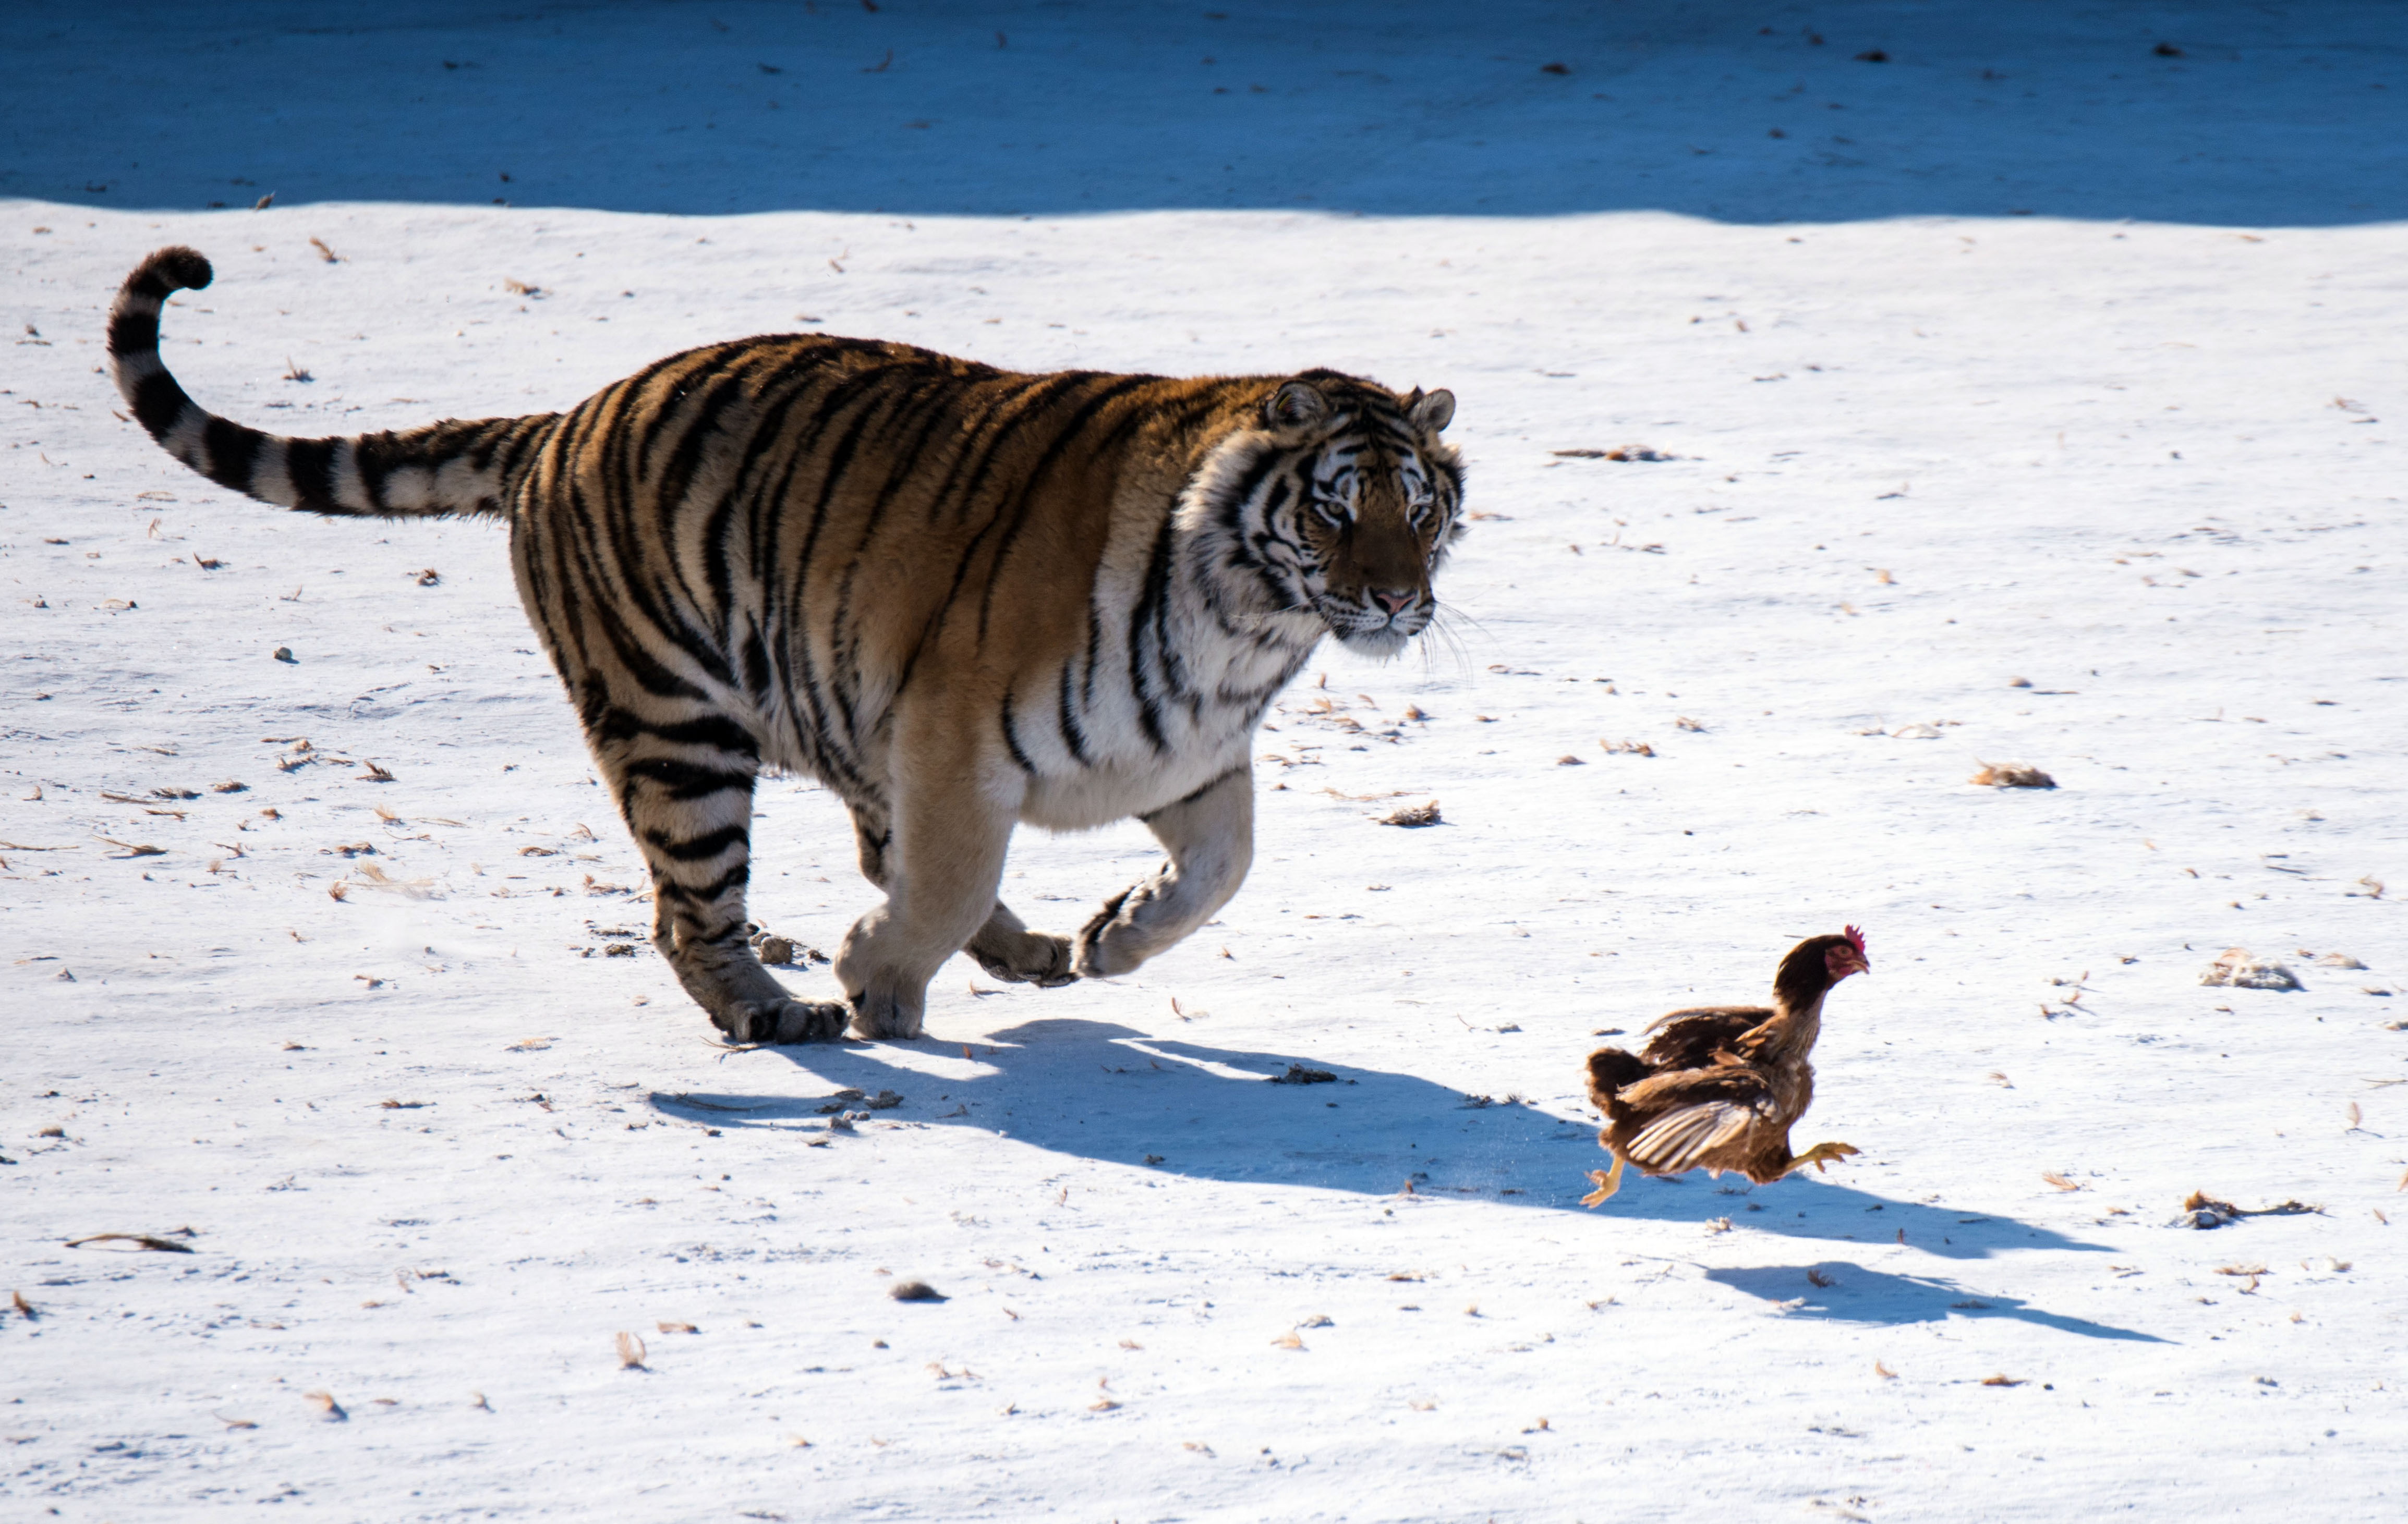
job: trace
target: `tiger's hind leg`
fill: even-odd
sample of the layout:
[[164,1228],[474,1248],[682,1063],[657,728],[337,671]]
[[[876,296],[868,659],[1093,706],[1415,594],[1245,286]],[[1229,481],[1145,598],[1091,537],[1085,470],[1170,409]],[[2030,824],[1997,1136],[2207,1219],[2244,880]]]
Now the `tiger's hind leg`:
[[714,716],[675,723],[651,723],[624,710],[607,706],[588,732],[623,814],[652,872],[655,896],[653,941],[689,994],[734,1044],[783,1043],[834,1039],[851,1014],[843,1004],[797,1001],[762,966],[747,941],[746,891],[749,879],[749,833],[757,756],[752,738],[731,720]]
[[1082,976],[1106,977],[1128,972],[1200,927],[1237,892],[1251,864],[1254,796],[1251,767],[1241,765],[1178,802],[1142,818],[1169,854],[1169,860],[1152,876],[1106,902],[1078,934],[1076,970]]
[[[1030,931],[1015,913],[998,900],[990,915],[964,947],[991,976],[1006,982],[1025,982],[1050,989],[1077,981],[1069,939]],[[888,888],[886,859],[893,839],[888,811],[875,803],[864,802],[851,805],[862,875],[882,890]]]

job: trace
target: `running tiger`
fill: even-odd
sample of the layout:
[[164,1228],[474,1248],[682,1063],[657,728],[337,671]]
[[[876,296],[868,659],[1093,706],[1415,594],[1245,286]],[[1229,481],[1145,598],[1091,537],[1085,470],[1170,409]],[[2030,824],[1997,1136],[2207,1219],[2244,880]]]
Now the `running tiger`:
[[[208,261],[180,246],[155,251],[126,279],[111,313],[108,339],[118,389],[155,441],[212,481],[268,503],[335,517],[488,517],[507,521],[518,590],[654,881],[654,946],[733,1043],[919,1036],[928,979],[958,949],[1001,979],[1048,986],[1126,973],[1199,927],[1235,893],[1252,861],[1251,740],[1268,705],[1327,633],[1360,653],[1394,654],[1433,620],[1432,575],[1459,532],[1460,463],[1440,436],[1455,408],[1447,391],[1405,394],[1325,369],[1290,377],[1182,379],[1082,372],[1020,375],[896,343],[821,335],[762,336],[707,346],[656,363],[567,411],[322,440],[270,436],[193,403],[159,359],[159,311],[170,292],[210,283]],[[753,780],[773,768],[817,778],[850,806],[862,872],[887,898],[853,925],[833,965],[844,1003],[795,1000],[747,946],[746,896]],[[996,897],[1014,825],[1085,829],[1132,816],[1149,825],[1169,860],[1065,938],[1030,930]]]

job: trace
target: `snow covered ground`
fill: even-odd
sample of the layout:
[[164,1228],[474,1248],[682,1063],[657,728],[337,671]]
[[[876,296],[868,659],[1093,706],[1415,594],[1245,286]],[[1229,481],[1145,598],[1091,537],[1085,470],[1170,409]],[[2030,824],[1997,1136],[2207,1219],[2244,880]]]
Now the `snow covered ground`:
[[[1193,10],[820,6],[380,8],[375,29],[305,6],[133,7],[68,25],[20,10],[0,223],[10,359],[0,383],[1,1289],[0,1495],[11,1517],[178,1519],[274,1500],[330,1518],[1966,1518],[2397,1517],[2406,1290],[2391,1252],[2408,1153],[2408,658],[2401,652],[2401,34],[2388,7],[1821,5],[1699,20],[1674,6]],[[1021,366],[1267,372],[1322,363],[1455,392],[1477,522],[1448,574],[1449,636],[1387,667],[1328,654],[1263,735],[1258,863],[1223,921],[1125,981],[998,990],[967,960],[939,976],[925,1041],[724,1053],[642,938],[641,873],[517,606],[498,531],[320,522],[230,498],[114,417],[99,323],[123,271],[169,240],[208,251],[220,279],[168,312],[166,356],[197,398],[238,419],[307,434],[557,406],[685,344],[815,322]],[[1794,939],[1862,923],[1875,971],[1833,997],[1801,1144],[1843,1138],[1862,1159],[1781,1185],[1638,1181],[1591,1213],[1584,1054],[1675,1004],[1757,997]],[[760,796],[756,919],[824,947],[871,901],[834,801],[790,780]],[[1010,897],[1061,930],[1154,861],[1138,828],[1018,844]],[[2293,967],[2303,991],[2201,987],[2230,946]],[[2175,1227],[2187,1194],[2319,1211]],[[847,1136],[822,1114],[841,1088],[902,1096]],[[1970,784],[2002,762],[2045,768],[2053,792]],[[1409,832],[1376,818],[1432,798],[1446,823]],[[1339,1083],[1267,1085],[1297,1062]]]

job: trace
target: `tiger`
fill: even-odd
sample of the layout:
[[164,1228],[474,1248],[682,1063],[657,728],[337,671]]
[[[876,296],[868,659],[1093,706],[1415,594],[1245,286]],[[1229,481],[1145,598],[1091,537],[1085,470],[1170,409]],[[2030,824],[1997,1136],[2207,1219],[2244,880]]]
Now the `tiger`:
[[[197,250],[169,246],[143,260],[115,298],[107,336],[116,387],[150,436],[190,469],[261,502],[329,517],[494,519],[508,524],[515,586],[652,882],[654,947],[729,1045],[919,1037],[929,979],[958,950],[997,979],[1048,987],[1127,974],[1208,921],[1238,890],[1253,862],[1254,731],[1326,636],[1375,659],[1402,651],[1440,613],[1432,579],[1462,533],[1463,463],[1441,434],[1455,411],[1450,391],[1398,392],[1340,371],[1188,378],[1085,371],[1022,374],[896,342],[811,334],[749,337],[698,347],[652,363],[567,410],[322,439],[273,435],[208,412],[190,399],[158,354],[162,304],[214,276]],[[846,932],[831,967],[842,1000],[796,999],[759,961],[747,915],[752,791],[765,772],[815,779],[849,808],[861,874],[884,896]],[[1133,817],[1149,828],[1167,859],[1066,936],[1031,930],[996,894],[1017,825],[1070,833]]]

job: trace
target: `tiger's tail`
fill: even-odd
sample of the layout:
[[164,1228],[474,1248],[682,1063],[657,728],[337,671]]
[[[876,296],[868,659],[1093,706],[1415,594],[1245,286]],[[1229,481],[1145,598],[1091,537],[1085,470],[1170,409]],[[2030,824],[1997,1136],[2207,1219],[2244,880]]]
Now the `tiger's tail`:
[[187,465],[222,486],[271,504],[330,516],[368,516],[394,519],[466,515],[508,519],[513,484],[559,420],[557,413],[469,421],[447,420],[412,431],[309,439],[272,435],[210,413],[191,399],[159,357],[159,318],[162,306],[176,290],[207,288],[214,275],[208,259],[190,248],[176,245],[154,251],[125,279],[110,313],[108,345],[116,385],[136,419],[161,446]]

